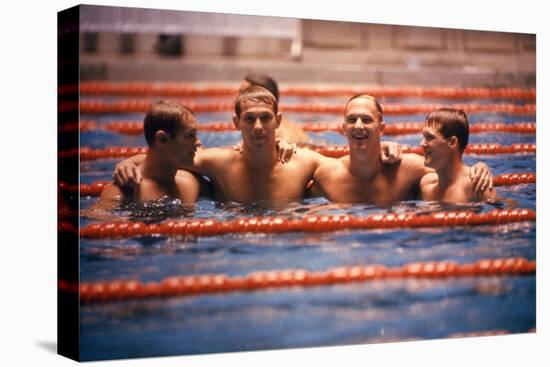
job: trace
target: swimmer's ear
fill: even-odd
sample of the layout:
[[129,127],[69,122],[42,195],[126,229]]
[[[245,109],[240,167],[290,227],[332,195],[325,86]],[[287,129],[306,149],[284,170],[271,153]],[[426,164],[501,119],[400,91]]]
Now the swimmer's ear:
[[451,136],[448,140],[449,147],[452,149],[456,149],[458,146],[458,138],[455,136]]
[[161,144],[165,144],[168,140],[168,136],[166,132],[162,130],[158,130],[155,134],[155,141]]
[[232,120],[234,125],[237,130],[240,130],[239,125],[239,117],[238,117],[235,115],[233,115],[233,119]]
[[282,120],[282,113],[278,112],[276,116],[276,128],[279,128],[280,125]]

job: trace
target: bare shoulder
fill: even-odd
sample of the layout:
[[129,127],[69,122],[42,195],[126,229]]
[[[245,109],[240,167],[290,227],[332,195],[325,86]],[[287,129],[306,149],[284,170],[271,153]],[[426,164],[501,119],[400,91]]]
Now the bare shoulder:
[[344,162],[345,156],[344,158],[336,159],[330,158],[321,160],[321,163],[315,172],[314,176],[315,180],[319,180],[323,178],[330,177],[334,178],[346,172],[346,167]]
[[429,185],[434,185],[438,183],[438,177],[437,173],[433,172],[431,172],[423,176],[420,182],[421,187],[423,187]]
[[229,147],[222,147],[220,148],[208,148],[202,149],[196,152],[195,159],[195,165],[209,167],[226,164],[239,157],[242,154]]
[[180,185],[182,184],[187,185],[193,184],[194,185],[198,185],[199,182],[196,176],[192,173],[188,171],[179,169],[181,170],[178,170],[175,179],[177,184]]
[[216,147],[212,148],[206,148],[198,150],[196,154],[195,158],[204,159],[230,159],[232,156],[240,154],[231,147]]
[[402,157],[402,164],[412,167],[417,168],[424,168],[424,157],[421,156],[417,154],[409,153],[404,153]]
[[424,163],[424,157],[417,154],[407,153],[403,155],[400,166],[401,169],[405,169],[412,174],[416,176],[423,176],[431,172],[434,172],[434,170],[425,166]]
[[308,148],[298,148],[296,155],[295,154],[296,158],[300,159],[309,163],[313,165],[317,168],[326,164],[338,164],[338,159],[327,157],[319,153]]
[[310,160],[321,160],[325,157],[319,153],[310,149],[306,147],[302,148],[297,148],[296,150],[295,157],[298,158]]

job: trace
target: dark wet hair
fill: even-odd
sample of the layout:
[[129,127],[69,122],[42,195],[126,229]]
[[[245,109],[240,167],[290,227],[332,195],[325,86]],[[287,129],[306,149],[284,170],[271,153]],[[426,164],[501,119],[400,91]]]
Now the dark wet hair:
[[248,74],[244,79],[252,85],[257,85],[263,87],[271,92],[277,102],[279,101],[279,91],[278,86],[275,80],[267,75],[255,74]]
[[235,101],[235,113],[237,117],[240,117],[241,111],[241,103],[244,101],[262,102],[273,106],[273,111],[276,115],[278,112],[278,104],[276,99],[270,91],[263,87],[254,85],[247,88],[240,92]]
[[379,116],[379,120],[382,121],[383,119],[383,109],[381,105],[376,99],[376,98],[370,95],[366,94],[357,94],[353,96],[346,102],[345,108],[346,110],[349,104],[349,103],[355,99],[361,98],[365,98],[370,100],[374,102],[377,112],[378,110]]
[[462,110],[449,108],[440,108],[430,113],[426,118],[425,123],[428,125],[433,125],[437,126],[439,131],[443,137],[448,138],[456,136],[458,140],[460,152],[462,154],[468,145],[469,133],[469,125],[466,113]]
[[153,146],[156,132],[161,130],[166,132],[170,137],[174,137],[180,128],[180,122],[186,123],[194,114],[192,110],[180,103],[169,101],[164,101],[160,100],[151,104],[145,116],[143,125],[145,138],[147,142],[148,146]]

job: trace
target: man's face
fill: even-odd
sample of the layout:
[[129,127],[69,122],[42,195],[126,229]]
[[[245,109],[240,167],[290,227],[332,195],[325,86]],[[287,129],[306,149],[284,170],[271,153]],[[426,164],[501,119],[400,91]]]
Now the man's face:
[[173,138],[169,136],[166,145],[166,151],[171,159],[172,159],[177,166],[192,165],[196,151],[201,144],[197,134],[198,130],[198,125],[194,117],[190,116],[187,122],[179,122],[180,126]]
[[246,100],[241,102],[241,113],[239,117],[234,116],[234,123],[236,128],[241,131],[243,142],[246,146],[253,147],[261,147],[275,141],[275,130],[279,127],[281,119],[281,113],[275,114],[273,110],[273,105],[262,102]]
[[424,151],[425,162],[425,166],[436,169],[444,165],[451,151],[448,140],[441,134],[437,125],[431,124],[425,124],[422,133],[423,138],[421,144]]
[[359,149],[365,149],[370,146],[379,145],[380,137],[383,133],[384,125],[373,101],[367,98],[359,97],[348,103],[345,112],[345,119],[343,125],[343,130],[348,142],[350,148]]

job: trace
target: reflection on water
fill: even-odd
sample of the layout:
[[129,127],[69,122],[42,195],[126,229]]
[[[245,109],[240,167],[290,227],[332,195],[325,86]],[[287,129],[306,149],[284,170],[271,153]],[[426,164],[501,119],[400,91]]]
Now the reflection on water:
[[164,197],[163,198],[153,201],[141,203],[135,202],[128,202],[113,210],[113,214],[120,217],[135,221],[141,221],[147,223],[155,223],[163,221],[167,219],[181,219],[193,217],[195,209],[194,210],[194,205],[186,205],[182,203],[180,199],[175,199]]
[[[271,217],[278,216],[286,218],[301,218],[308,215],[340,215],[367,216],[372,214],[393,213],[397,214],[406,213],[415,213],[421,215],[426,215],[434,212],[445,211],[470,211],[476,213],[498,209],[516,207],[516,201],[509,199],[492,203],[478,203],[460,204],[420,201],[416,200],[399,202],[385,207],[365,204],[355,204],[333,203],[324,198],[310,198],[297,202],[288,204],[283,207],[270,207],[261,202],[249,204],[242,204],[233,202],[218,203],[202,197],[195,205],[182,204],[181,200],[165,197],[159,200],[142,203],[134,202],[124,203],[110,211],[107,218],[111,219],[115,218],[127,220],[140,221],[147,223],[156,223],[170,219],[174,220],[193,218],[223,220],[230,220],[249,217]],[[86,204],[84,200],[82,207],[84,209],[96,200],[90,198]],[[85,209],[82,213],[88,213]]]

